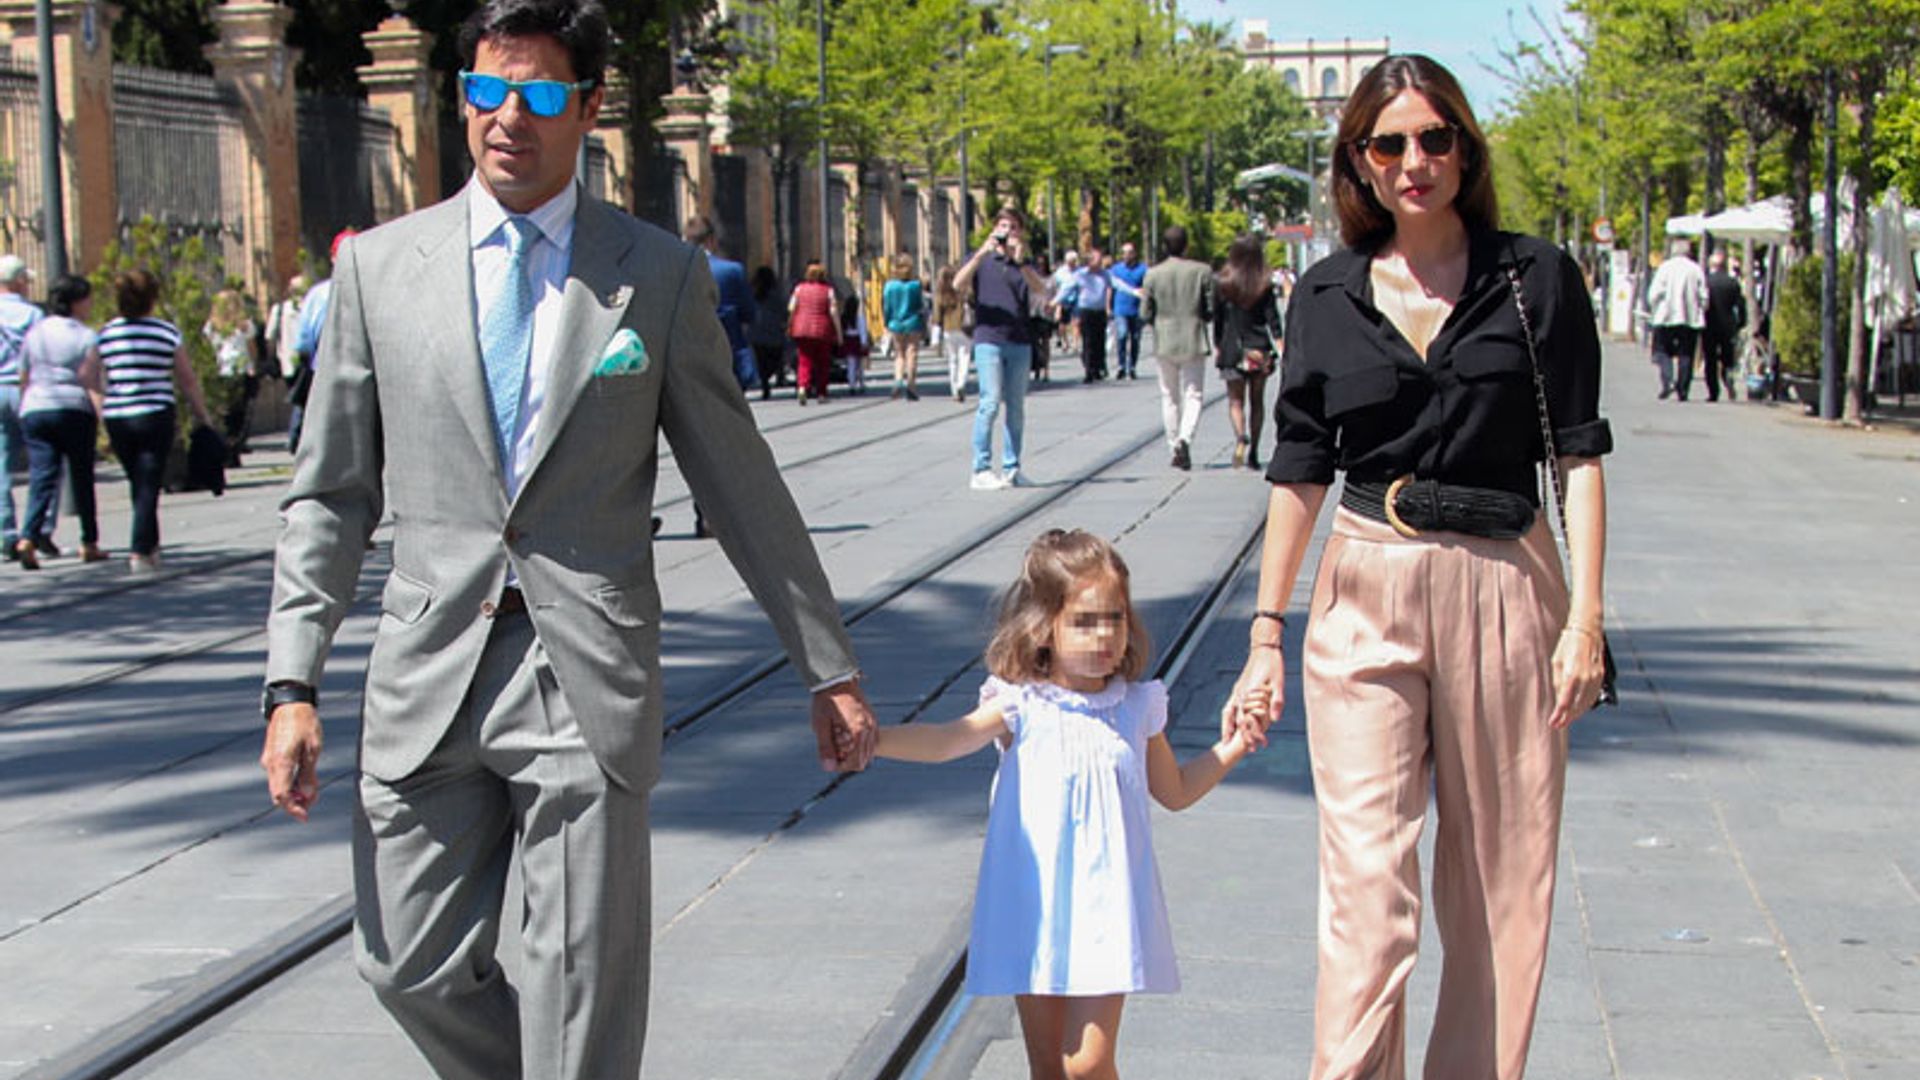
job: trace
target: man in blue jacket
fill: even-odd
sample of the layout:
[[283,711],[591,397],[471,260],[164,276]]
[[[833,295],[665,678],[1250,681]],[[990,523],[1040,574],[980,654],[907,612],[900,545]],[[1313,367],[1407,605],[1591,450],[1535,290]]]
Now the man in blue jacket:
[[704,215],[696,215],[687,221],[684,237],[686,242],[705,251],[718,294],[718,315],[733,353],[733,366],[736,379],[743,390],[758,382],[758,368],[754,353],[747,339],[746,328],[756,317],[756,306],[743,264],[725,258],[720,254],[717,231],[711,219]]
[[1139,258],[1136,246],[1131,242],[1122,245],[1121,261],[1108,272],[1112,287],[1112,312],[1116,352],[1117,378],[1136,379],[1142,327],[1140,292],[1148,268]]

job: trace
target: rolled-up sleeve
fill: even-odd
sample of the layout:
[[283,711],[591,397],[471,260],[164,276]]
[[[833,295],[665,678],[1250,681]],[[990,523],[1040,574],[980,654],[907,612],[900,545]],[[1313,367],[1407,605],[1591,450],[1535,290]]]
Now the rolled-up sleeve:
[[1311,312],[1317,292],[1303,286],[1295,289],[1284,324],[1286,331],[1280,387],[1274,404],[1276,443],[1266,474],[1270,482],[1330,485],[1335,477],[1336,451],[1335,431],[1326,418],[1324,403],[1325,372],[1314,336],[1314,322]]
[[1562,456],[1598,457],[1612,452],[1613,440],[1609,422],[1599,416],[1601,349],[1592,303],[1577,264],[1562,252],[1552,264],[1557,285],[1546,305],[1547,325],[1543,327],[1539,360],[1544,369],[1549,413],[1553,426],[1557,452]]

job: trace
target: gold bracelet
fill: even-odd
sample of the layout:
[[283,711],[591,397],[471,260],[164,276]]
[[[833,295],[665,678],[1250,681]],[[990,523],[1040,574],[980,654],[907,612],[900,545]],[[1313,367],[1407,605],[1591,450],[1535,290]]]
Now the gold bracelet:
[[1277,651],[1283,651],[1283,646],[1281,642],[1251,642],[1249,648],[1262,648],[1271,649]]
[[1603,633],[1601,629],[1570,624],[1563,627],[1562,634],[1571,633],[1583,634],[1594,640],[1598,641],[1602,639]]

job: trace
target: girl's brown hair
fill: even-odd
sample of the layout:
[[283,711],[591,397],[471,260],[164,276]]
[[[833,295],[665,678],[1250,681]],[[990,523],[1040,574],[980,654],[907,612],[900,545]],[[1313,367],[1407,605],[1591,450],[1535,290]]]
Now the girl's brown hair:
[[912,256],[904,251],[894,257],[892,263],[892,272],[895,280],[906,281],[911,280],[914,276],[914,261]]
[[1401,93],[1410,90],[1422,94],[1443,119],[1456,127],[1463,179],[1454,206],[1469,230],[1498,228],[1498,211],[1487,141],[1457,80],[1443,65],[1421,54],[1399,54],[1388,57],[1363,75],[1345,103],[1332,162],[1331,187],[1344,245],[1366,251],[1377,249],[1394,234],[1393,218],[1374,196],[1354,161],[1358,140],[1370,135],[1380,113]]
[[1127,649],[1116,666],[1116,674],[1133,681],[1145,675],[1150,649],[1148,634],[1131,599],[1129,569],[1109,542],[1082,530],[1052,529],[1043,534],[1028,548],[1020,576],[1001,599],[994,632],[985,653],[986,668],[994,676],[1013,683],[1044,681],[1050,677],[1052,625],[1076,589],[1090,577],[1110,576],[1117,584],[1125,600],[1128,635]]
[[1272,285],[1270,273],[1266,263],[1264,241],[1258,233],[1248,233],[1237,237],[1229,247],[1226,264],[1217,276],[1218,289],[1222,297],[1245,310],[1251,310]]

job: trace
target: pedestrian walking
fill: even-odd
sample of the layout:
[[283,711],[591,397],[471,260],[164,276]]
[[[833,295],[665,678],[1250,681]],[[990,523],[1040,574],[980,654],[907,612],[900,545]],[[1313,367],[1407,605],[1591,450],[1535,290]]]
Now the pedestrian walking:
[[1691,256],[1691,244],[1683,239],[1676,239],[1671,244],[1669,256],[1656,271],[1649,285],[1647,297],[1653,361],[1658,371],[1661,385],[1659,396],[1663,400],[1671,396],[1682,402],[1688,401],[1699,335],[1705,325],[1708,294],[1705,275]]
[[130,567],[136,574],[159,569],[160,530],[158,508],[169,456],[176,439],[176,387],[186,398],[193,418],[208,429],[215,426],[178,327],[152,314],[162,291],[158,279],[143,267],[117,273],[114,282],[119,315],[102,327],[96,344],[106,375],[102,413],[113,452],[126,473],[132,499]]
[[[1030,294],[1029,301],[1031,352],[1029,366],[1029,383],[1050,381],[1050,366],[1055,328],[1054,313],[1056,309],[1050,296],[1036,291]],[[1051,268],[1046,255],[1043,251],[1034,257],[1034,271],[1051,286]]]
[[1144,322],[1141,315],[1142,286],[1149,267],[1140,259],[1135,243],[1127,242],[1122,245],[1120,260],[1108,271],[1113,291],[1112,306],[1112,324],[1115,347],[1115,362],[1118,378],[1135,379]]
[[1726,252],[1717,250],[1709,256],[1707,280],[1708,294],[1702,350],[1702,364],[1709,402],[1719,400],[1721,381],[1725,380],[1729,401],[1735,398],[1735,369],[1739,336],[1746,326],[1747,314],[1744,293],[1737,278],[1727,271]]
[[1177,225],[1166,228],[1161,243],[1166,257],[1145,274],[1142,287],[1142,314],[1154,325],[1156,346],[1154,357],[1160,386],[1162,417],[1173,469],[1191,469],[1191,447],[1204,403],[1204,374],[1213,350],[1209,338],[1215,305],[1213,273],[1207,264],[1187,258],[1188,232]]
[[97,336],[87,323],[91,310],[91,286],[85,278],[65,275],[49,291],[49,313],[29,330],[21,349],[20,416],[30,461],[28,509],[13,555],[25,570],[38,569],[40,550],[54,550],[51,539],[58,486],[64,465],[81,533],[80,559],[88,564],[109,558],[99,544],[94,475],[98,420],[104,388],[101,357],[96,347]]
[[[288,452],[296,454],[304,427],[305,409],[314,376],[314,365],[329,313],[333,282],[330,277],[317,282],[306,291],[299,307],[299,320],[295,341],[297,371],[289,390],[290,414],[288,434]],[[356,229],[349,227],[337,232],[330,243],[329,259],[336,262],[343,243],[358,233]]]
[[[1024,214],[1009,204],[998,211],[989,237],[956,274],[955,289],[973,295],[973,361],[980,389],[971,436],[971,489],[977,491],[1022,486],[1027,482],[1021,467],[1025,396],[1030,376],[1032,323],[1030,316],[1033,294],[1046,291],[1047,283],[1026,259]],[[1004,423],[1000,474],[992,470],[993,427],[1004,409]]]
[[1144,680],[1150,646],[1130,593],[1128,567],[1109,543],[1082,530],[1043,533],[1027,551],[1020,576],[1005,595],[984,659],[989,673],[976,709],[956,721],[885,726],[875,753],[903,760],[944,763],[998,742],[1001,748],[979,868],[966,969],[966,991],[975,996],[1014,995],[1032,1077],[1116,1077],[1116,1038],[1128,993],[1169,993],[1180,989],[1175,953],[1152,842],[1149,796],[1169,810],[1185,809],[1208,793],[1250,750],[1249,735],[1236,730],[1181,765],[1168,742],[1168,692],[1161,680]]
[[828,386],[833,356],[840,345],[842,333],[833,290],[822,263],[815,260],[807,262],[802,280],[794,289],[789,299],[788,333],[796,352],[798,403],[804,407],[810,399],[824,403],[828,398]]
[[20,353],[27,333],[43,316],[41,309],[26,299],[33,275],[22,259],[12,254],[0,255],[0,488],[0,542],[9,561],[18,559],[18,524],[13,493],[13,473],[27,467],[27,451],[20,423]]
[[1229,248],[1226,264],[1217,275],[1213,322],[1214,362],[1226,386],[1230,420],[1235,438],[1234,464],[1256,469],[1260,467],[1259,445],[1265,416],[1265,387],[1279,360],[1282,328],[1275,287],[1265,259],[1265,244],[1261,234],[1249,233],[1236,238]]
[[927,332],[925,290],[914,274],[914,261],[911,255],[903,252],[895,256],[892,266],[892,278],[883,289],[882,303],[884,322],[893,358],[893,385],[891,397],[897,399],[903,396],[910,401],[919,401],[916,388],[918,352]]
[[[580,145],[598,122],[611,33],[594,0],[489,0],[460,29],[462,113],[474,175],[457,195],[351,239],[339,252],[331,319],[310,401],[313,423],[284,499],[268,633],[263,761],[273,804],[304,820],[319,793],[316,694],[334,631],[353,605],[370,537],[384,519],[393,523],[392,559],[362,695],[354,837],[356,962],[383,1005],[441,1078],[635,1079],[641,1070],[651,964],[649,792],[661,768],[660,600],[649,533],[658,440],[665,434],[680,471],[809,687],[821,764],[858,770],[871,753],[872,723],[836,603],[796,507],[739,391],[707,258],[697,249],[594,198],[575,179]],[[520,936],[513,979],[499,965],[495,946],[503,928]],[[503,918],[510,872],[525,898]]]
[[1075,284],[1081,258],[1076,250],[1065,251],[1061,265],[1046,276],[1049,283],[1048,300],[1056,331],[1055,351],[1062,353],[1078,350],[1074,320],[1077,304],[1077,288]]
[[748,326],[748,340],[754,352],[757,374],[762,400],[768,400],[776,383],[785,383],[787,376],[786,350],[787,346],[786,328],[787,306],[776,272],[769,266],[763,265],[756,269],[752,282],[753,317]]
[[757,359],[748,341],[746,328],[754,319],[756,312],[754,299],[743,264],[721,255],[719,234],[711,219],[704,215],[694,215],[684,226],[684,241],[705,252],[717,292],[716,312],[728,339],[736,382],[744,392],[759,379]]
[[1098,248],[1089,248],[1082,265],[1074,276],[1074,319],[1081,346],[1084,383],[1091,383],[1107,377],[1106,349],[1112,290],[1103,255]]
[[[1595,703],[1605,679],[1601,635],[1605,505],[1600,457],[1611,450],[1610,427],[1598,414],[1601,352],[1592,305],[1577,265],[1548,241],[1499,231],[1489,147],[1453,75],[1424,55],[1391,55],[1363,74],[1343,108],[1332,163],[1331,193],[1346,247],[1302,274],[1288,316],[1269,509],[1248,657],[1238,686],[1269,686],[1276,716],[1285,691],[1284,613],[1329,485],[1344,471],[1343,497],[1315,579],[1301,663],[1309,748],[1319,821],[1319,941],[1312,1080],[1398,1080],[1406,1074],[1406,994],[1422,924],[1419,849],[1430,793],[1437,806],[1431,893],[1444,956],[1424,1071],[1428,1077],[1520,1080],[1525,1069],[1547,954],[1569,724]],[[1544,514],[1537,472],[1542,465],[1565,474],[1565,526],[1572,568],[1570,592]]]
[[933,320],[947,368],[951,396],[957,404],[965,401],[969,366],[972,348],[971,333],[971,301],[955,287],[958,268],[950,264],[941,268],[935,278]]
[[208,319],[202,328],[202,335],[213,349],[226,407],[223,417],[223,433],[228,449],[227,466],[238,466],[249,434],[251,408],[258,389],[256,342],[256,326],[246,309],[246,300],[238,290],[229,288],[218,292],[212,300]]
[[843,365],[850,394],[856,396],[864,394],[866,362],[871,352],[872,342],[863,304],[857,291],[850,291],[846,296],[839,298],[839,325],[841,333],[837,353]]

